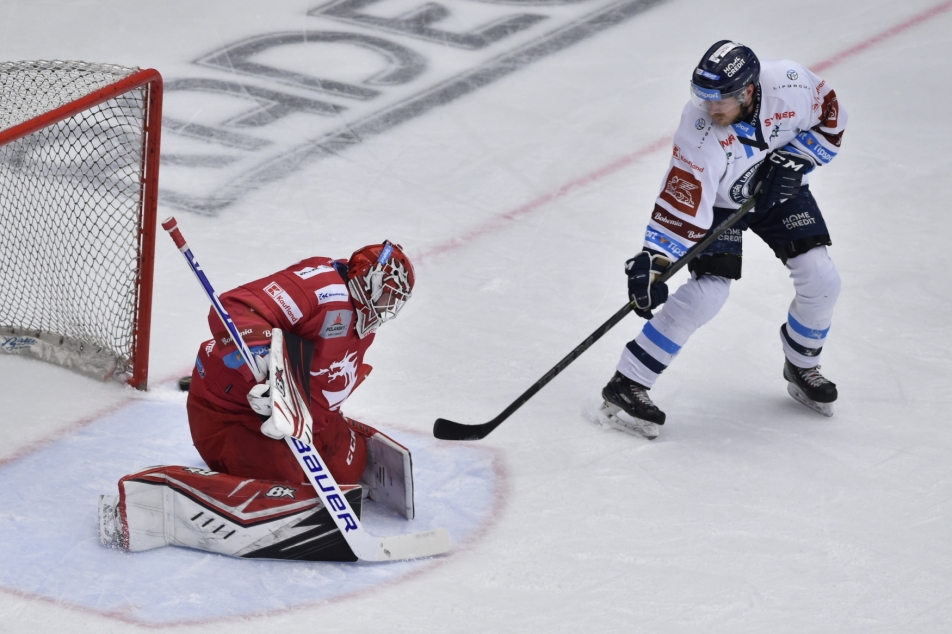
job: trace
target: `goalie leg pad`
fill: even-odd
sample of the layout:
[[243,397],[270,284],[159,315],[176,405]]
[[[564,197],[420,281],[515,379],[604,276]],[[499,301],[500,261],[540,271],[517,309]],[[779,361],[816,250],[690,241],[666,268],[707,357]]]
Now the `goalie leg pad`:
[[[144,470],[122,478],[119,483],[119,497],[115,515],[121,534],[114,542],[131,551],[143,551],[168,545],[187,547],[236,557],[325,561],[356,561],[356,557],[349,547],[312,486],[243,478],[192,467],[162,466]],[[355,512],[360,515],[361,489],[360,485],[340,486]],[[102,541],[104,526],[103,513],[104,503],[100,502],[100,530]]]
[[[398,513],[411,521],[415,516],[412,465],[412,459],[410,450],[388,436],[362,423],[356,423],[370,432],[366,439],[367,460],[361,483],[369,489],[368,497]],[[353,426],[356,422],[347,421]]]

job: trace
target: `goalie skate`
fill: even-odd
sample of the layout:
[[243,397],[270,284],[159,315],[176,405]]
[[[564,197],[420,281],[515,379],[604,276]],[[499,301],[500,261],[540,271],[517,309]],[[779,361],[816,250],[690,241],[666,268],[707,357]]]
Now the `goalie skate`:
[[652,440],[659,436],[660,426],[654,423],[630,416],[619,407],[613,404],[603,401],[597,412],[599,420],[612,427],[621,431],[634,435],[643,437]]

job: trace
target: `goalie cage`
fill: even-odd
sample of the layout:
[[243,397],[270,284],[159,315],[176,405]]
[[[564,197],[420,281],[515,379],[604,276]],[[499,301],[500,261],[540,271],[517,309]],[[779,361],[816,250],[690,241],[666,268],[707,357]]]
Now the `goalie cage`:
[[0,349],[8,353],[29,355],[103,379],[114,378],[145,390],[147,385],[161,113],[162,81],[158,71],[73,61],[27,61],[0,63],[0,325]]

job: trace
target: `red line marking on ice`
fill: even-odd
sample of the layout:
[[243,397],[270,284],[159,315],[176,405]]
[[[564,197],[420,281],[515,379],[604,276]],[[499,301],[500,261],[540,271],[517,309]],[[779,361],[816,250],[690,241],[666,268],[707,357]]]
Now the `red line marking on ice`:
[[[673,137],[668,135],[586,175],[576,179],[515,209],[494,217],[462,234],[414,256],[414,262],[425,262],[432,258],[465,246],[479,238],[509,226],[510,222],[534,212],[548,204],[576,190],[594,183],[634,163],[640,159],[666,147],[671,143]],[[833,67],[886,40],[927,21],[952,8],[952,0],[948,0],[889,28],[829,58],[810,67],[812,71],[819,73]]]
[[666,136],[642,148],[588,174],[563,185],[553,192],[545,194],[511,211],[501,214],[470,230],[465,233],[414,257],[414,261],[422,262],[465,245],[481,237],[504,227],[517,218],[527,215],[552,202],[574,191],[604,178],[635,162],[639,159],[667,146],[672,142],[672,136]]
[[812,71],[819,73],[886,40],[935,17],[941,13],[952,8],[952,0],[949,0],[923,12],[862,42],[848,49],[837,54],[830,58],[811,67]]

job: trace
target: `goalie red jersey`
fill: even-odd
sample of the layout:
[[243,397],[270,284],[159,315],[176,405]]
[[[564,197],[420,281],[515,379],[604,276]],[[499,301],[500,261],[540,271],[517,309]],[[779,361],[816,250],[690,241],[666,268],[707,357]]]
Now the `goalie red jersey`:
[[[339,408],[372,369],[364,361],[364,355],[373,341],[375,328],[398,312],[409,295],[413,282],[413,269],[399,248],[386,242],[359,250],[347,261],[314,256],[278,272],[222,294],[221,300],[254,355],[263,357],[270,352],[271,330],[274,326],[314,343],[314,354],[310,370],[310,407],[313,420],[314,442],[338,483],[358,483],[366,462],[365,439],[348,425]],[[194,446],[211,469],[238,476],[286,482],[304,482],[304,477],[286,442],[269,438],[258,414],[249,405],[248,393],[257,383],[214,310],[210,312],[209,322],[213,338],[201,344],[196,359],[188,401],[189,420]]]

